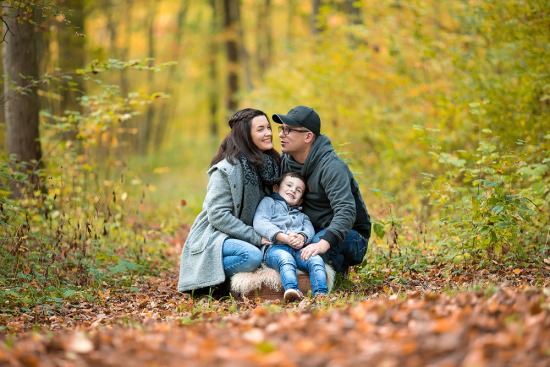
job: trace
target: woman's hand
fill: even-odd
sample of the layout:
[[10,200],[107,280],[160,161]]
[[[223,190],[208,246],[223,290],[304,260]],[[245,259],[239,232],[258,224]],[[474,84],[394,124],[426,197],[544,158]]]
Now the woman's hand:
[[261,244],[264,245],[268,245],[273,243],[266,238],[262,236],[261,239]]

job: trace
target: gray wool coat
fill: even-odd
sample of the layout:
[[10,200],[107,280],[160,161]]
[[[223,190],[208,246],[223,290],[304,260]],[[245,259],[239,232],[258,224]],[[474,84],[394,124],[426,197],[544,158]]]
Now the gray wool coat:
[[[192,226],[181,253],[180,272],[178,286],[178,291],[182,292],[216,285],[224,282],[225,278],[222,260],[222,246],[225,239],[232,238],[245,241],[259,247],[261,246],[261,237],[252,227],[252,218],[244,222],[238,217],[242,208],[244,187],[243,172],[240,164],[233,165],[225,159],[208,169],[209,181],[206,195],[202,209]],[[246,202],[246,205],[252,205],[254,209],[259,204]]]

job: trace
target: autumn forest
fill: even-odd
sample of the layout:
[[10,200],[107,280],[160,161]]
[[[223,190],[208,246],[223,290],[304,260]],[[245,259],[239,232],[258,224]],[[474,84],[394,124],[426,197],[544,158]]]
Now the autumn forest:
[[[546,0],[360,0],[97,0],[6,1],[2,1],[2,84],[0,127],[0,366],[170,366],[174,365],[311,366],[403,365],[412,366],[547,366],[550,358],[550,3]],[[347,277],[337,276],[330,296],[319,302],[310,297],[294,305],[266,298],[177,293],[179,257],[192,224],[203,206],[210,162],[229,129],[228,118],[240,108],[253,107],[271,114],[286,113],[296,105],[312,106],[321,116],[322,129],[356,177],[373,223],[366,258]],[[275,149],[281,151],[279,135],[273,134]]]

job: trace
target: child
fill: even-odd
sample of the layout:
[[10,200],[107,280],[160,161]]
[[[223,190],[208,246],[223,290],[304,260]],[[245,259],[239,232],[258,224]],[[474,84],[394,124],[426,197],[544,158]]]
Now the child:
[[326,270],[322,258],[318,255],[310,257],[306,262],[300,258],[300,251],[311,239],[315,233],[314,229],[308,217],[303,213],[298,205],[302,203],[302,199],[306,189],[306,182],[302,175],[298,173],[290,172],[283,175],[273,187],[273,194],[269,197],[264,197],[257,207],[253,222],[253,226],[257,233],[274,243],[268,246],[264,259],[267,266],[279,271],[284,289],[284,302],[300,301],[304,296],[299,287],[296,272],[296,268],[309,273],[313,296],[321,299],[328,291]]

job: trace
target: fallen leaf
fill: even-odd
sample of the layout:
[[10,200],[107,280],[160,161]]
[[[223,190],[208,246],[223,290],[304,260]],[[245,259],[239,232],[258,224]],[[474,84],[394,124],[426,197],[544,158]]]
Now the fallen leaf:
[[78,333],[73,334],[68,345],[67,351],[77,353],[88,353],[95,349],[93,344],[84,333],[80,332],[76,332]]

